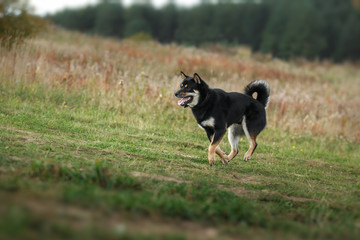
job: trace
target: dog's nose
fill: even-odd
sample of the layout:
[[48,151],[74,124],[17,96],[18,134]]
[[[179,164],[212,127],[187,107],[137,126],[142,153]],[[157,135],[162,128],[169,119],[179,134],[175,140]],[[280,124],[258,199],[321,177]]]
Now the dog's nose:
[[179,96],[179,93],[177,92],[176,91],[174,95],[176,96],[174,97],[177,97]]

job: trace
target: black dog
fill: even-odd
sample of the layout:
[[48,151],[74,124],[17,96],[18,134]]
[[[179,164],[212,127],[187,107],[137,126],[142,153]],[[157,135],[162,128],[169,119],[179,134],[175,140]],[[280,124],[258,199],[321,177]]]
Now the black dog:
[[[181,106],[191,108],[199,126],[205,130],[210,141],[208,156],[209,164],[213,165],[215,161],[215,153],[219,155],[222,163],[227,163],[235,157],[238,153],[238,142],[242,134],[245,134],[250,143],[250,147],[244,156],[244,161],[248,161],[251,157],[257,146],[256,138],[266,125],[266,115],[265,108],[267,107],[270,97],[270,89],[268,83],[263,80],[257,80],[252,82],[245,87],[245,94],[234,92],[228,93],[220,89],[212,89],[204,82],[196,72],[193,77],[188,76],[181,72],[182,76],[185,78],[180,85],[180,90],[175,93],[175,97],[182,98],[177,102]],[[228,156],[220,149],[219,145],[226,131],[228,129],[228,137],[231,147],[231,151]],[[252,97],[253,92],[257,92],[257,100]]]

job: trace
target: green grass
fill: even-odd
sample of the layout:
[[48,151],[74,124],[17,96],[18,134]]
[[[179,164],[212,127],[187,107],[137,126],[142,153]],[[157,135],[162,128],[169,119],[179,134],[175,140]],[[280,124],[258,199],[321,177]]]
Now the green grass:
[[[4,81],[0,90],[0,181],[0,237],[16,239],[62,238],[149,239],[222,238],[245,237],[267,239],[356,239],[360,237],[360,181],[359,144],[340,138],[315,137],[308,135],[292,134],[269,127],[258,138],[259,145],[252,160],[246,163],[241,160],[241,155],[247,151],[248,143],[244,139],[240,143],[240,155],[227,165],[221,165],[218,160],[213,167],[208,166],[207,155],[208,143],[204,132],[199,129],[188,110],[157,105],[141,99],[132,103],[126,102],[116,107],[108,107],[95,98],[89,96],[86,90],[69,92],[61,88],[56,90],[35,84],[20,86]],[[216,229],[216,235],[205,235],[205,228]],[[225,139],[222,144],[223,150],[230,151],[228,143]],[[63,209],[80,214],[62,214]],[[168,231],[153,230],[155,225]]]

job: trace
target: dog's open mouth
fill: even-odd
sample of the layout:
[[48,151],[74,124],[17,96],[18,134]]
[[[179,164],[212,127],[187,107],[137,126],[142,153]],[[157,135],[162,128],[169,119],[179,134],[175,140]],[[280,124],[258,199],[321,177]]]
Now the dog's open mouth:
[[178,101],[178,105],[182,106],[186,106],[185,107],[192,101],[193,97],[192,98],[191,96],[182,98]]

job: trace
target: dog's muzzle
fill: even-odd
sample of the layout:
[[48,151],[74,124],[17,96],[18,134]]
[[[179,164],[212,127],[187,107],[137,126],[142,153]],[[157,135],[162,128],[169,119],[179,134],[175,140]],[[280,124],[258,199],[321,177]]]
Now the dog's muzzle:
[[183,106],[185,108],[187,107],[189,103],[193,100],[193,97],[191,96],[182,96],[185,94],[177,93],[179,92],[175,93],[175,97],[180,98],[181,98],[178,102],[178,104],[179,106]]
[[185,108],[188,104],[189,103],[192,101],[192,97],[184,97],[186,98],[182,98],[178,101],[178,105],[183,106],[185,106]]

